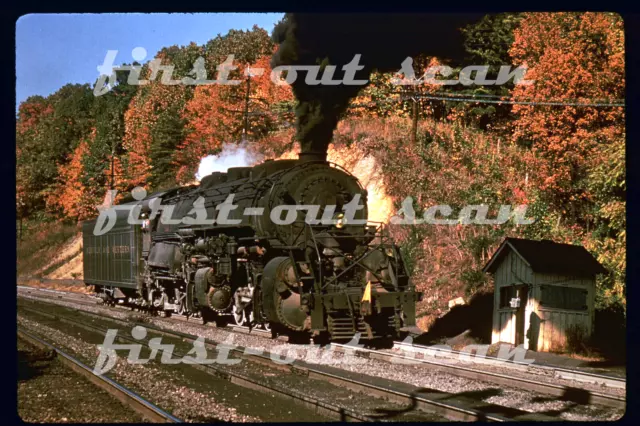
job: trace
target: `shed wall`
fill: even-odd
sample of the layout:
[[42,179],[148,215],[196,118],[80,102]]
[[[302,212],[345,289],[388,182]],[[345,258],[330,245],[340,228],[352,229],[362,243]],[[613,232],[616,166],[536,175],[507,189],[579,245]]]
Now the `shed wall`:
[[[593,331],[594,317],[595,282],[594,278],[580,278],[551,274],[535,273],[534,278],[534,286],[532,290],[534,295],[534,306],[530,316],[532,327],[531,343],[530,349],[541,351],[561,351],[567,348],[569,328],[575,328],[581,334],[580,339],[587,339]],[[587,291],[587,310],[583,311],[559,309],[547,307],[540,305],[542,285],[562,286],[583,289]]]
[[[504,248],[508,250],[497,269],[494,278],[494,313],[493,322],[492,343],[502,342],[515,344],[516,340],[516,317],[517,309],[508,307],[504,308],[500,308],[500,289],[508,286],[524,284],[529,284],[533,282],[533,275],[530,267],[522,258],[511,250]],[[525,308],[525,332],[529,327],[529,312],[533,307],[531,297],[528,297]],[[525,338],[525,348],[527,343]]]

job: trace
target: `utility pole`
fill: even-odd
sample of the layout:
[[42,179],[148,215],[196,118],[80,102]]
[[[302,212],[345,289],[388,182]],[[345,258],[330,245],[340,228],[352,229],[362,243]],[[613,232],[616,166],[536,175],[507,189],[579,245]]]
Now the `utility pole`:
[[17,196],[16,201],[16,215],[17,213],[19,223],[18,224],[19,227],[17,231],[18,235],[19,243],[20,245],[22,243],[23,227],[23,220],[25,203],[23,201],[21,197]]
[[110,189],[115,189],[114,184],[115,186],[115,150],[112,146],[111,159],[111,174],[110,185]]
[[412,123],[411,138],[411,142],[414,146],[416,144],[417,136],[418,114],[418,100],[416,97],[412,97],[413,104],[412,105]]
[[245,98],[244,124],[243,134],[244,138],[243,137],[244,141],[248,141],[248,135],[249,121],[248,117],[249,109],[250,87],[251,73],[249,72],[247,76],[247,88]]

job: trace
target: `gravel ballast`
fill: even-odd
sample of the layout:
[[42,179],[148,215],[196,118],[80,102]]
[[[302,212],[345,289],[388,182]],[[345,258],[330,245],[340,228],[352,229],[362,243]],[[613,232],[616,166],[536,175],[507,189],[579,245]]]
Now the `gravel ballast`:
[[[244,361],[236,365],[216,365],[216,370],[232,373],[289,393],[296,393],[305,397],[314,399],[384,421],[443,421],[442,417],[420,411],[408,410],[403,405],[382,400],[322,381],[312,379],[266,365],[255,364]],[[20,321],[31,322],[30,327],[37,327],[46,331],[46,336],[54,336],[61,332],[58,328],[65,329],[66,334],[73,334],[75,329],[80,329],[79,334],[86,334],[81,327],[75,327],[46,318],[41,320],[37,314],[27,311],[29,316],[34,315],[37,319],[20,317]],[[257,394],[251,390],[241,389],[234,397],[249,398],[253,404],[252,409],[259,413],[273,409],[280,397],[276,398],[270,393]],[[295,417],[297,421],[312,420],[319,421],[324,420],[320,416],[299,406],[295,403],[288,403],[289,416],[273,417],[280,421],[293,420],[286,417]],[[176,345],[173,354],[177,357],[188,352],[192,348],[191,344],[175,339],[162,337],[163,344]],[[97,326],[103,329],[110,328],[118,328],[117,324],[107,321],[90,318],[85,325]],[[200,371],[184,365],[167,365],[167,371],[180,371],[198,375]],[[208,375],[202,376],[202,381],[211,385],[216,379]],[[207,357],[213,359],[218,354],[209,348]],[[148,351],[143,350],[140,357],[144,358],[148,357]],[[66,313],[71,317],[82,317],[82,314]],[[58,309],[48,308],[49,313],[57,313]],[[55,332],[47,324],[48,320],[56,328]],[[149,387],[149,383],[145,382],[137,387]],[[147,339],[155,337],[150,329]],[[177,410],[174,406],[171,411],[176,415]],[[118,378],[122,376],[117,369]],[[192,399],[187,397],[185,403]],[[121,334],[127,334],[122,329]],[[95,363],[95,354],[92,361]],[[168,404],[162,404],[163,408]]]
[[[317,359],[318,363],[372,376],[403,382],[414,386],[462,395],[468,395],[485,402],[537,413],[543,413],[564,420],[615,420],[623,415],[625,411],[592,405],[581,405],[537,393],[496,385],[486,382],[462,378],[451,374],[441,372],[436,368],[424,365],[402,365],[374,360],[367,360],[321,349],[317,353],[321,359]],[[195,322],[176,321],[169,319],[148,316],[146,321],[155,326],[203,337],[220,342],[232,342],[241,346],[276,352],[309,362],[307,355],[308,351],[318,350],[308,346],[294,345],[253,335],[242,334],[202,325]],[[98,306],[87,306],[65,301],[49,301],[53,303],[72,308],[106,315],[123,320],[131,321],[131,314],[125,311]],[[38,299],[28,295],[27,298]]]
[[[123,357],[118,357],[116,364],[109,372],[108,376],[139,394],[171,414],[187,422],[260,422],[264,420],[256,415],[245,414],[233,405],[238,405],[238,397],[251,398],[243,402],[250,403],[249,412],[263,411],[271,422],[275,420],[269,415],[279,410],[270,398],[264,398],[262,394],[246,392],[242,389],[226,382],[226,386],[209,386],[207,390],[185,378],[180,372],[159,368],[150,364],[129,364]],[[91,367],[95,363],[98,353],[95,342],[88,343],[82,338],[75,337],[39,322],[19,315],[18,324],[33,333],[81,359]],[[277,413],[277,418],[286,418],[290,421],[301,421],[298,416],[293,416],[295,420],[291,418],[293,413],[290,407],[285,413]],[[207,376],[208,383],[216,383],[213,379]],[[84,335],[79,331],[77,335]]]
[[83,377],[63,365],[52,352],[39,349],[19,338],[17,342],[18,356],[18,382],[17,386],[18,414],[23,421],[30,423],[103,423],[145,422],[141,416],[105,391],[99,388]]

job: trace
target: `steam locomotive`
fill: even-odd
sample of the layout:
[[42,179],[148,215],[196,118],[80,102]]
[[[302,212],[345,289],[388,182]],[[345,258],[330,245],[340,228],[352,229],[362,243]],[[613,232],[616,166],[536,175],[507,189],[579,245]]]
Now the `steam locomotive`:
[[[126,304],[168,315],[172,313],[212,318],[217,322],[233,321],[237,324],[270,329],[273,334],[303,334],[322,341],[351,339],[356,333],[368,340],[396,338],[402,327],[415,325],[415,307],[422,294],[414,291],[398,248],[391,240],[383,224],[367,221],[366,191],[355,177],[335,164],[327,162],[325,154],[302,153],[297,160],[268,161],[253,167],[236,167],[204,177],[198,185],[175,188],[115,207],[113,226],[105,233],[96,232],[96,218],[83,223],[84,279],[108,303]],[[224,210],[228,220],[203,223],[198,217],[216,218]],[[352,218],[345,216],[346,206],[362,200]],[[313,221],[310,206],[319,206]]]

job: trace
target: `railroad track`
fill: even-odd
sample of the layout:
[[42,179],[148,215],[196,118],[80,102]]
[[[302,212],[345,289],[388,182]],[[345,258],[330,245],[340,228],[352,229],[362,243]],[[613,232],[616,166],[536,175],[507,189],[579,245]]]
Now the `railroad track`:
[[151,422],[174,423],[182,423],[182,421],[158,407],[134,392],[121,385],[109,378],[102,375],[93,374],[93,370],[77,359],[51,344],[32,334],[22,329],[18,328],[17,333],[19,338],[24,340],[34,346],[46,350],[51,350],[55,352],[58,359],[66,366],[87,379],[94,384],[107,392]]
[[[446,373],[472,380],[477,380],[553,396],[582,404],[595,404],[615,408],[626,408],[626,398],[571,386],[565,386],[492,372],[467,366],[453,365],[437,358],[452,358],[464,356],[475,363],[503,367],[515,368],[519,370],[567,380],[573,380],[623,389],[627,386],[625,379],[561,368],[530,364],[478,355],[469,356],[470,354],[443,348],[435,348],[395,341],[393,348],[401,352],[400,354],[386,351],[353,347],[332,342],[331,347],[339,351],[349,350],[357,356],[391,363],[408,361],[439,368]],[[250,329],[240,326],[217,327],[229,331],[255,335],[266,338],[271,338],[271,333],[260,329]],[[64,299],[85,305],[95,305],[95,302],[83,301],[75,296],[68,297],[64,292],[54,291],[53,299]],[[181,321],[191,320],[183,316],[175,315],[171,318]],[[24,288],[23,291],[32,292],[32,288]],[[83,312],[92,315],[98,314]],[[129,308],[119,307],[128,310]]]
[[[219,378],[226,379],[230,382],[239,386],[272,394],[315,408],[318,413],[342,421],[357,421],[364,422],[373,420],[354,411],[299,394],[274,387],[254,380],[245,376],[224,371],[211,365],[204,365],[192,364],[193,367]],[[82,328],[88,331],[105,334],[107,330],[103,328],[91,325],[75,319],[31,308],[20,307],[21,309]],[[132,324],[122,320],[82,311],[75,311],[82,314],[119,323],[130,326]],[[171,334],[144,323],[147,329],[162,335],[168,335],[172,337],[181,338],[181,334],[175,333]],[[143,342],[119,335],[116,340],[132,343],[140,344],[149,349],[148,345]],[[180,357],[186,355],[174,351],[173,356]],[[192,336],[191,343],[198,337]],[[207,346],[211,347],[211,342],[207,342]]]
[[[436,414],[455,421],[482,421],[545,420],[554,420],[553,417],[485,403],[480,401],[461,401],[444,392],[417,392],[411,385],[393,386],[391,381],[350,372],[327,366],[310,364],[298,359],[288,364],[278,364],[273,362],[271,356],[239,346],[229,351],[235,357],[295,374],[296,376],[323,381],[357,392],[399,404],[407,405],[411,409]],[[294,392],[276,388],[256,381],[250,378],[227,371],[219,371],[213,365],[192,365],[204,371],[229,380],[241,386],[278,394],[316,408],[323,414],[340,420],[359,421],[367,421],[378,420],[345,408],[338,407]],[[128,326],[141,325],[151,332],[193,343],[199,337],[146,324],[133,324],[127,321],[85,311],[75,312],[98,319],[111,321]],[[83,321],[29,307],[19,307],[22,309],[92,331],[104,334],[106,330]],[[207,348],[215,349],[219,343],[205,338],[205,344]],[[122,340],[137,343],[143,343],[121,335]]]
[[626,389],[626,380],[622,378],[609,375],[592,373],[579,370],[554,366],[543,365],[536,363],[526,363],[519,361],[508,359],[503,359],[477,354],[470,355],[469,353],[443,348],[412,344],[403,342],[394,342],[394,349],[415,354],[421,354],[425,357],[434,358],[438,357],[457,358],[465,357],[475,363],[503,367],[513,368],[523,371],[529,371],[534,368],[544,374],[561,379],[571,380],[605,386],[612,388],[622,389]]
[[[437,357],[455,358],[464,355],[478,363],[503,367],[507,366],[530,372],[534,369],[539,369],[542,374],[549,375],[560,379],[573,380],[597,384],[604,384],[613,388],[625,388],[626,381],[615,377],[600,375],[553,367],[529,364],[478,355],[471,356],[462,352],[439,348],[409,344],[402,342],[394,342],[394,348],[402,352],[402,354],[371,349],[359,348],[336,343],[332,343],[330,347],[339,351],[348,351],[358,356],[392,363],[409,361],[439,368],[449,374],[473,380],[477,380],[558,397],[583,404],[594,404],[616,408],[625,408],[626,404],[625,398],[579,388],[559,385],[496,373],[474,368],[447,363],[442,360],[438,361]],[[234,332],[249,333],[248,328],[237,326],[220,328]],[[263,337],[271,338],[271,333],[257,329],[252,329],[250,333]],[[101,315],[83,311],[84,314],[106,318]],[[186,321],[185,317],[171,316],[177,320]],[[94,304],[89,301],[81,304]],[[56,295],[59,299],[65,295]],[[413,355],[407,357],[406,352]],[[422,354],[423,358],[415,357]],[[75,303],[76,298],[72,298]]]
[[[539,369],[541,373],[561,379],[571,380],[614,388],[626,389],[626,379],[610,375],[592,373],[580,370],[535,363],[526,363],[509,359],[504,359],[476,354],[471,355],[468,353],[440,347],[432,347],[396,341],[393,348],[399,351],[422,355],[426,358],[459,358],[464,357],[475,363],[503,367],[514,368],[521,371],[525,371],[533,369]],[[47,296],[40,294],[39,297],[70,301],[81,305],[94,306],[99,299],[92,296],[76,293],[23,286],[16,286],[26,294],[49,293]],[[215,327],[245,334],[249,333],[269,338],[273,335],[268,331],[257,328],[250,329],[246,326],[230,325]],[[195,321],[192,317],[177,314],[173,314],[171,318],[180,321]],[[116,305],[115,308],[130,311],[130,307]]]
[[[582,404],[596,404],[614,408],[626,408],[626,399],[619,397],[572,387],[558,385],[501,374],[451,364],[430,359],[420,358],[365,348],[356,348],[343,344],[331,343],[332,348],[343,351],[355,351],[355,355],[392,363],[416,363],[436,367],[447,373],[473,380],[479,380],[520,389],[558,397]],[[433,352],[434,348],[422,347]],[[414,347],[417,352],[419,347]]]

